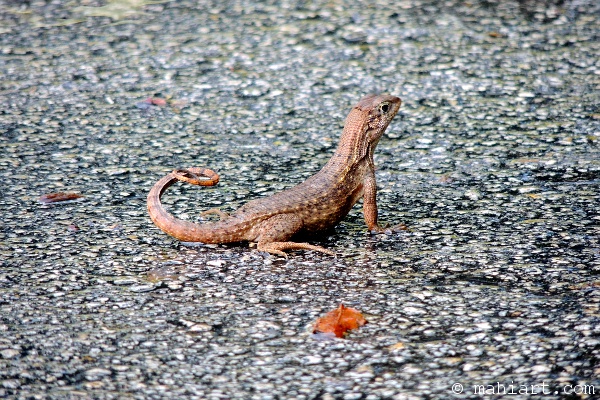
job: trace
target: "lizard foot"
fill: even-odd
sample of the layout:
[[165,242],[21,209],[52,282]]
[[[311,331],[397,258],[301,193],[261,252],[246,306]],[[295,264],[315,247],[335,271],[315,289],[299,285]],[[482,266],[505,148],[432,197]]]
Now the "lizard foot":
[[369,228],[369,232],[376,234],[388,234],[396,232],[404,231],[409,230],[407,226],[403,224],[399,224],[392,226],[391,226],[388,224],[382,227],[380,226],[374,226],[376,227]]
[[293,250],[297,249],[318,251],[319,252],[334,256],[337,256],[334,252],[320,246],[312,245],[307,243],[287,242],[270,242],[268,243],[258,243],[257,249],[260,251],[265,251],[269,253],[279,255],[288,258],[287,254],[282,250]]

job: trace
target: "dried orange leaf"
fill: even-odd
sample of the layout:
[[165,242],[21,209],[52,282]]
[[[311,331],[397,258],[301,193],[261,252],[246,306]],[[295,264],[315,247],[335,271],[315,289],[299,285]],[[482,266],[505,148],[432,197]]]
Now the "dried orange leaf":
[[356,329],[361,326],[367,323],[367,321],[359,311],[355,309],[346,307],[340,303],[340,307],[327,313],[324,317],[317,319],[313,332],[314,333],[320,332],[323,333],[334,333],[336,337],[343,337],[348,330]]
[[136,103],[136,107],[140,108],[141,109],[148,109],[153,106],[158,106],[162,107],[167,105],[167,99],[156,97],[148,97],[148,98],[140,102]]
[[167,102],[165,99],[161,98],[150,98],[150,103],[157,106],[164,106],[168,103]]
[[48,204],[52,203],[68,201],[75,200],[83,197],[82,195],[74,193],[58,192],[56,193],[51,193],[42,195],[39,199],[40,202],[44,204]]

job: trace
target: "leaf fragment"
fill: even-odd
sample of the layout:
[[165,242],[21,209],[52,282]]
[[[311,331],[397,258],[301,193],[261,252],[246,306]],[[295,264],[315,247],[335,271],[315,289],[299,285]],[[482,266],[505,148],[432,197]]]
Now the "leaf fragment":
[[320,318],[316,321],[313,333],[332,333],[339,338],[344,337],[345,333],[350,330],[356,329],[367,323],[367,322],[363,315],[357,310],[352,308],[346,307],[341,303],[338,308],[329,312],[324,316]]
[[53,203],[70,201],[78,199],[83,197],[82,195],[75,193],[59,192],[51,193],[40,196],[39,201],[44,204],[49,204]]

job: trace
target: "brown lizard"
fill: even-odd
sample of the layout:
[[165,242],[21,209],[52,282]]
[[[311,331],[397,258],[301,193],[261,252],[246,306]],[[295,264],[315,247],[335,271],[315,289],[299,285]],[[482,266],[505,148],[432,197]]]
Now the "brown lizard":
[[147,200],[148,211],[153,222],[163,231],[181,241],[211,243],[227,243],[244,241],[257,242],[258,250],[287,257],[283,250],[303,249],[319,251],[327,254],[336,255],[331,251],[320,246],[289,241],[296,234],[323,232],[336,225],[345,217],[356,202],[362,197],[364,217],[368,230],[382,231],[377,222],[376,183],[373,156],[376,145],[384,132],[400,108],[401,100],[395,96],[370,94],[362,98],[347,117],[339,145],[333,156],[320,171],[298,185],[269,197],[249,201],[231,215],[213,209],[205,213],[218,213],[222,220],[200,224],[178,219],[167,212],[159,200],[169,186],[180,180],[195,184],[208,186],[216,184],[220,178],[214,171],[203,168],[193,168],[174,171],[157,182],[150,191]]

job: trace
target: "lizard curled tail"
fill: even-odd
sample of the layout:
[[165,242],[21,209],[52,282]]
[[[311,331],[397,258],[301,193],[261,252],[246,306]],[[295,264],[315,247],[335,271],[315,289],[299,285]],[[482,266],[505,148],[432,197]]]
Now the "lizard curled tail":
[[[202,229],[202,225],[197,224],[176,218],[171,214],[167,212],[161,202],[161,197],[168,188],[178,181],[182,181],[202,186],[212,186],[217,184],[219,180],[218,174],[210,169],[193,167],[186,170],[175,170],[158,181],[152,188],[147,199],[147,207],[152,221],[163,231],[179,240],[189,242],[221,243],[220,238],[213,229]],[[200,179],[201,176],[208,179]]]

